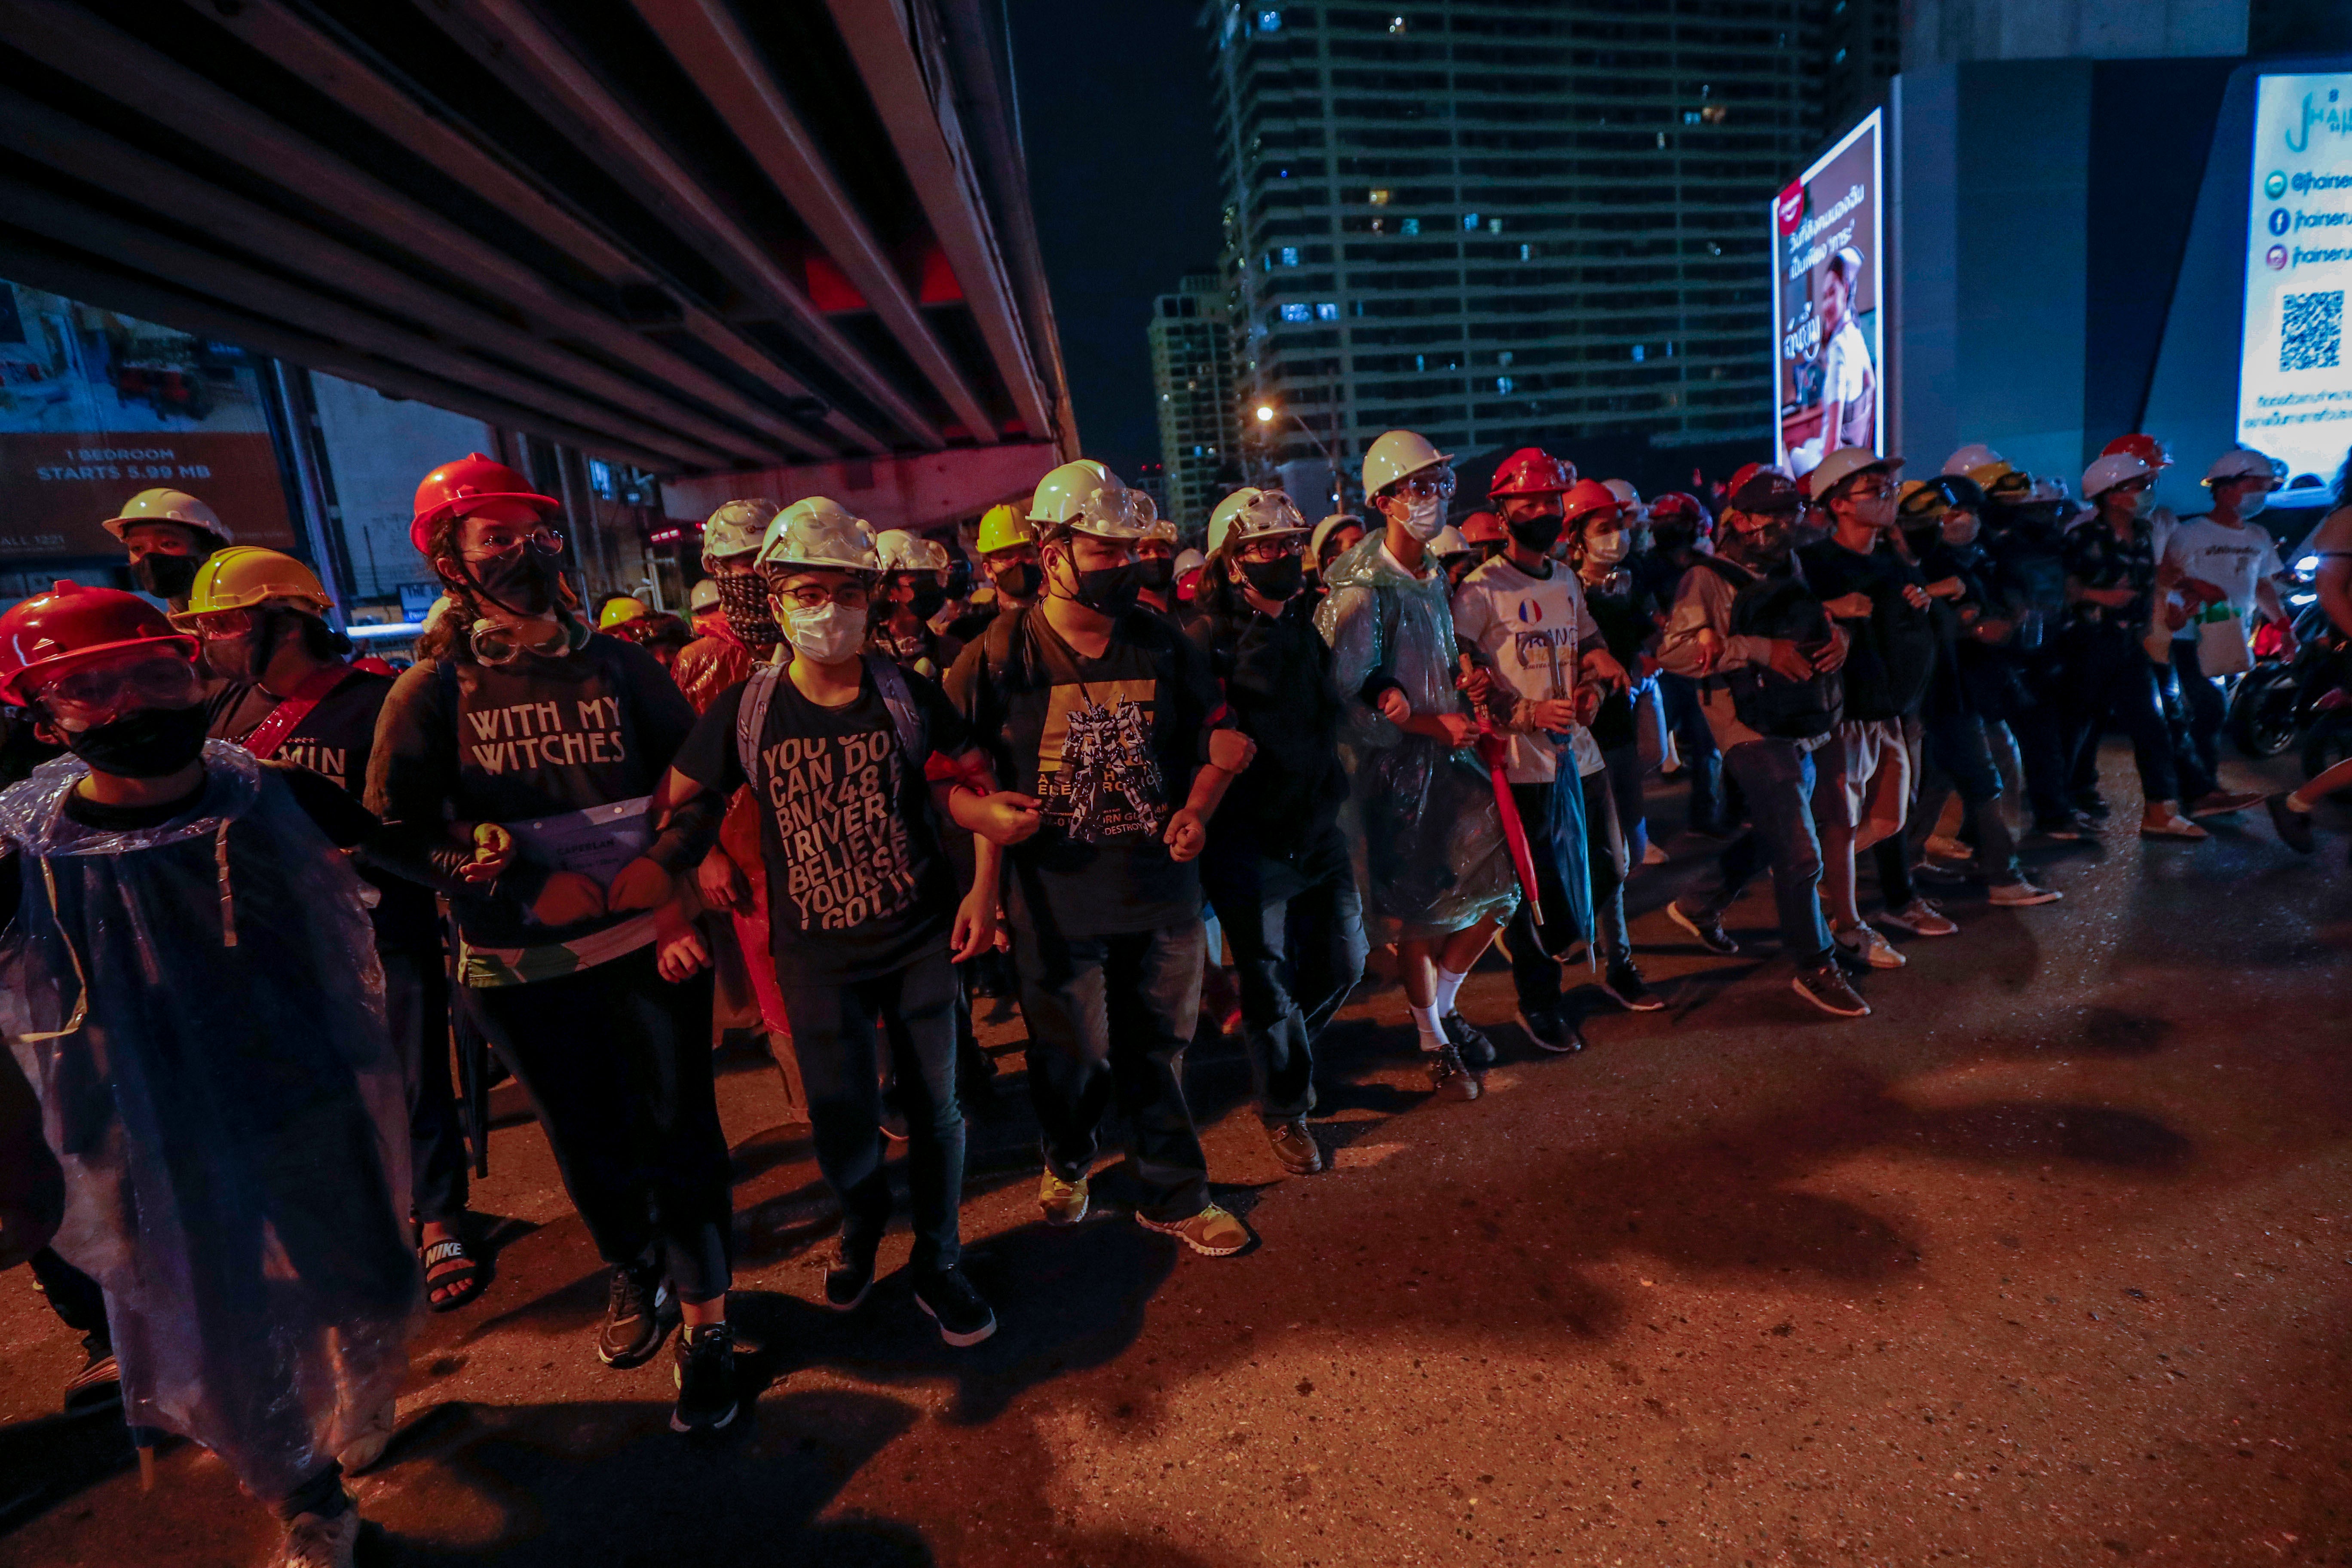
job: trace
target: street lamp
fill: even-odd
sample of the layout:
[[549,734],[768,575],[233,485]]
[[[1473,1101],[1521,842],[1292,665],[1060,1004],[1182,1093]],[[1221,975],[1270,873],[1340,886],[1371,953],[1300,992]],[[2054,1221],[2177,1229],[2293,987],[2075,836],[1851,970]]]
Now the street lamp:
[[1255,409],[1255,416],[1262,426],[1269,426],[1278,417],[1278,412],[1286,412],[1301,431],[1307,434],[1325,460],[1330,476],[1329,500],[1336,511],[1341,505],[1342,481],[1339,468],[1328,446],[1294,410],[1278,410],[1270,403],[1261,402]]

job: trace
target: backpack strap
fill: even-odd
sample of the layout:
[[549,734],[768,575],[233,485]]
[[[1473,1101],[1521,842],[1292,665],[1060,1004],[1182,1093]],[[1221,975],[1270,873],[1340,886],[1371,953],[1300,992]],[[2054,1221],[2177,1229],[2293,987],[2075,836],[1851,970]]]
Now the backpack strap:
[[876,653],[866,654],[866,665],[889,713],[902,752],[919,775],[930,752],[923,718],[915,702],[904,672],[897,663]]
[[785,668],[782,664],[769,663],[757,666],[746,679],[738,715],[737,727],[737,746],[740,762],[747,781],[757,777],[755,766],[765,718],[774,695],[776,683]]

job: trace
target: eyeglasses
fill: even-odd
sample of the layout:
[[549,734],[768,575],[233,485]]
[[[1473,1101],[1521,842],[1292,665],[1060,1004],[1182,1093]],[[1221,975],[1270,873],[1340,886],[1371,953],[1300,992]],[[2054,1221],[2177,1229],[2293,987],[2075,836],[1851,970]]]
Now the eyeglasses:
[[490,530],[476,550],[464,555],[467,561],[480,561],[507,556],[527,545],[548,554],[561,553],[564,546],[564,537],[560,531],[543,527],[509,537],[497,529]]
[[830,604],[854,610],[866,610],[872,602],[873,591],[868,584],[858,582],[844,582],[829,590],[816,584],[803,584],[773,590],[773,596],[782,604],[806,611],[818,610]]
[[1238,549],[1239,559],[1246,563],[1267,563],[1303,554],[1305,542],[1304,537],[1295,534],[1265,537],[1244,543]]
[[77,731],[101,724],[123,712],[149,708],[177,708],[194,705],[203,696],[203,680],[194,663],[185,656],[168,654],[130,661],[110,661],[69,671],[38,691],[38,700],[61,727]]
[[1866,478],[1856,481],[1845,493],[1849,498],[1868,500],[1882,498],[1891,493],[1893,486],[1883,478]]

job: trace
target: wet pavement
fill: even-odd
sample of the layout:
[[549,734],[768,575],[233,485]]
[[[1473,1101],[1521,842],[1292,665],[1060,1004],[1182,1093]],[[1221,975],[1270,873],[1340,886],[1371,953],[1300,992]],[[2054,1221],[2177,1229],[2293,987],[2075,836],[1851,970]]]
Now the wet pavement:
[[[1236,1258],[1200,1259],[1131,1223],[1123,1173],[1097,1179],[1097,1215],[1070,1232],[1039,1224],[1015,1015],[982,1027],[1003,1068],[997,1108],[976,1114],[966,1225],[971,1272],[998,1306],[1003,1331],[970,1352],[943,1347],[896,1276],[848,1318],[816,1305],[832,1212],[769,1067],[751,1050],[722,1054],[721,1104],[738,1157],[740,1323],[760,1395],[735,1434],[699,1445],[668,1432],[669,1359],[625,1373],[593,1361],[604,1277],[511,1087],[476,1206],[496,1218],[497,1279],[483,1300],[425,1328],[388,1462],[353,1486],[370,1521],[362,1564],[750,1563],[1177,1568],[1530,1562],[1605,1564],[2273,1564],[2352,1562],[2352,928],[2351,812],[2332,813],[2315,858],[2293,857],[2257,812],[2202,846],[2140,845],[2125,821],[2098,843],[2038,858],[2063,903],[2015,912],[1954,897],[1958,938],[1903,942],[1909,967],[1863,981],[1875,1016],[1843,1024],[1804,1009],[1770,952],[1769,893],[1753,891],[1727,922],[1760,953],[1711,958],[1658,913],[1707,848],[1691,837],[1633,884],[1643,963],[1670,1010],[1624,1016],[1596,997],[1584,1056],[1538,1058],[1512,1026],[1508,974],[1491,958],[1464,994],[1504,1052],[1478,1103],[1430,1100],[1397,990],[1362,992],[1328,1037],[1318,1121],[1335,1170],[1286,1177],[1259,1132],[1238,1047],[1204,1040],[1189,1069],[1220,1194],[1261,1238]],[[114,1418],[52,1414],[80,1351],[17,1273],[0,1280],[0,1564],[261,1564],[276,1532],[214,1460],[183,1444],[142,1495]],[[2109,754],[2110,798],[2132,799],[2125,758]]]

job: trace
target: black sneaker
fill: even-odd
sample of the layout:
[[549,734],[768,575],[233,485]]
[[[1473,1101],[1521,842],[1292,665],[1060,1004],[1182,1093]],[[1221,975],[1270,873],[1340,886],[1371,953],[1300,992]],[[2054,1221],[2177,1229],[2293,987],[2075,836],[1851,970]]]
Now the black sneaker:
[[1696,938],[1706,951],[1720,955],[1731,955],[1739,952],[1738,943],[1724,930],[1718,915],[1694,915],[1685,910],[1678,900],[1671,900],[1666,907],[1671,921]]
[[873,1249],[857,1249],[845,1243],[838,1250],[835,1259],[826,1269],[824,1284],[825,1304],[835,1311],[848,1312],[860,1305],[870,1290],[876,1275],[876,1257]]
[[943,1341],[952,1347],[967,1347],[985,1341],[996,1331],[997,1322],[992,1309],[959,1268],[951,1268],[924,1276],[914,1285],[913,1293],[917,1305],[937,1322]]
[[1611,965],[1604,972],[1601,987],[1611,998],[1628,1010],[1641,1012],[1663,1010],[1665,1004],[1647,984],[1633,962],[1627,958]]
[[1842,1017],[1858,1017],[1869,1016],[1871,1009],[1848,981],[1838,963],[1833,960],[1801,969],[1792,983],[1793,989],[1803,998],[1824,1012]]
[[2111,809],[2103,797],[2095,794],[2085,794],[2074,797],[2074,810],[2077,815],[2094,823],[2103,823],[2109,819]]
[[1424,1058],[1433,1091],[1441,1096],[1465,1101],[1475,1100],[1484,1091],[1477,1079],[1464,1066],[1458,1049],[1450,1043],[1435,1051],[1424,1051]]
[[660,1279],[654,1264],[615,1267],[612,1273],[607,1315],[599,1336],[598,1357],[606,1366],[624,1369],[636,1367],[653,1358],[678,1314],[667,1283]]
[[1473,1071],[1482,1070],[1492,1066],[1496,1058],[1496,1049],[1490,1038],[1465,1020],[1458,1012],[1450,1012],[1441,1016],[1440,1023],[1448,1039],[1458,1051],[1464,1064]]
[[2298,812],[2287,804],[2285,791],[2267,796],[2265,805],[2278,836],[2286,846],[2299,854],[2309,855],[2316,851],[2311,812]]
[[1552,1054],[1573,1054],[1583,1050],[1586,1043],[1576,1026],[1559,1008],[1540,1010],[1532,1014],[1522,1012],[1516,1015],[1517,1022],[1531,1042],[1540,1049]]
[[670,1425],[678,1433],[715,1432],[727,1426],[738,1415],[739,1405],[734,1335],[730,1327],[723,1322],[681,1331],[675,1352],[677,1397]]

